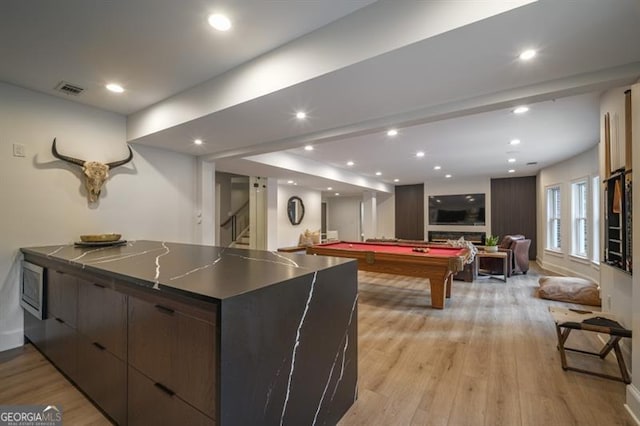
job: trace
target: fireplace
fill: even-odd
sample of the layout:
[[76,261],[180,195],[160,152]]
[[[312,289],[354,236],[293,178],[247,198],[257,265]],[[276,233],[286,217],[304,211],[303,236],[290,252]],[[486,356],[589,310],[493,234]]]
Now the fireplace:
[[454,231],[428,231],[428,240],[431,242],[445,242],[448,240],[456,240],[462,237],[466,240],[479,245],[484,245],[486,233],[484,232],[476,232]]

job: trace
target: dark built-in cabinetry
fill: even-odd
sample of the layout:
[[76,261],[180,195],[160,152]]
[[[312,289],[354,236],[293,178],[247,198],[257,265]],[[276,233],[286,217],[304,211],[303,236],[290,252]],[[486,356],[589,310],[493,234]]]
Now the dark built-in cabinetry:
[[632,261],[632,190],[631,175],[623,169],[619,169],[604,181],[605,186],[604,190],[605,196],[605,245],[604,254],[606,263],[629,273],[632,273],[633,266]]
[[166,298],[127,290],[114,285],[47,267],[47,284],[46,289],[48,312],[45,320],[41,321],[25,313],[25,335],[112,420],[121,425],[173,425],[178,424],[201,425],[214,425],[215,412],[216,310],[203,310]]

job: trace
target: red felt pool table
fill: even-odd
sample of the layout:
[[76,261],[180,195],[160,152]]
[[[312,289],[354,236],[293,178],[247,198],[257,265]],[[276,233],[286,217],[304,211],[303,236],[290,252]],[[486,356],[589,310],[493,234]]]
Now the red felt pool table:
[[[421,246],[404,244],[352,242],[339,241],[316,245],[307,247],[307,254],[313,254],[357,259],[359,270],[421,277],[425,277],[429,279],[431,291],[431,307],[439,309],[443,309],[445,305],[445,297],[449,298],[451,294],[452,277],[457,272],[462,270],[465,262],[469,255],[469,250],[465,248],[456,248],[445,246]],[[426,252],[415,252],[414,248],[424,249]]]

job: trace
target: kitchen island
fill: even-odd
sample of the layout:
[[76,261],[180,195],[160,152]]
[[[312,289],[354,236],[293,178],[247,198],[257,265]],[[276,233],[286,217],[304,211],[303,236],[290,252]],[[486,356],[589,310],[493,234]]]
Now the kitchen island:
[[335,424],[354,402],[357,394],[357,266],[354,260],[153,241],[134,241],[118,246],[96,247],[57,246],[22,248],[25,260],[45,268],[45,313],[42,320],[25,311],[25,336],[108,416],[118,424],[179,424],[206,425]]

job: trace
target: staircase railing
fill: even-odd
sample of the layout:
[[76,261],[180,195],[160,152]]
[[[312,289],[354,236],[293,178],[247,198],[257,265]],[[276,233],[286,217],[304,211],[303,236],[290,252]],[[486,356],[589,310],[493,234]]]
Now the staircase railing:
[[227,228],[230,223],[231,227],[231,237],[233,243],[237,240],[239,230],[244,230],[249,224],[249,200],[240,207],[224,222],[219,226],[222,228]]

